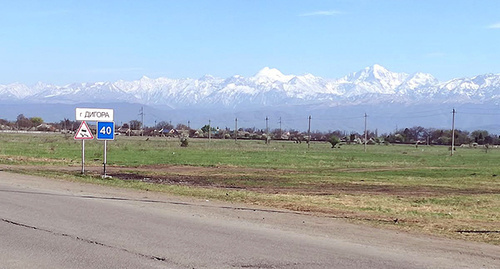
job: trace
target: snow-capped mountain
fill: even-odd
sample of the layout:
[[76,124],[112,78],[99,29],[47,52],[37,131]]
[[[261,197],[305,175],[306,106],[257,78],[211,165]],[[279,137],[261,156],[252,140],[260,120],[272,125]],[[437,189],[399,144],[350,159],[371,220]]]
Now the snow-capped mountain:
[[57,104],[69,107],[84,103],[91,104],[98,107],[102,104],[124,104],[145,105],[155,109],[168,110],[170,115],[187,111],[204,111],[200,114],[205,117],[215,113],[226,116],[228,111],[234,114],[240,111],[259,111],[256,115],[272,110],[274,114],[324,110],[323,114],[329,114],[331,109],[342,107],[348,110],[356,106],[356,111],[368,106],[390,110],[389,105],[399,108],[429,106],[441,107],[445,105],[488,105],[495,107],[500,104],[500,74],[479,75],[471,78],[456,78],[442,83],[430,74],[421,73],[409,74],[392,72],[376,64],[337,79],[321,78],[312,74],[296,75],[286,75],[277,69],[266,67],[249,77],[237,75],[227,78],[219,78],[208,75],[195,79],[149,78],[145,76],[138,80],[128,81],[85,83],[77,83],[61,86],[41,83],[31,86],[16,83],[0,86],[0,113],[7,114],[13,112],[6,105],[44,105]]
[[500,74],[481,75],[471,78],[459,78],[444,82],[440,82],[430,74],[421,73],[411,74],[392,72],[376,64],[338,79],[326,79],[309,74],[301,75],[286,75],[274,68],[264,68],[251,77],[244,77],[237,75],[224,79],[207,75],[197,79],[173,79],[160,77],[155,79],[146,77],[133,81],[78,83],[62,86],[39,83],[31,87],[17,83],[6,85],[0,85],[0,100],[35,103],[64,103],[68,104],[86,102],[124,102],[181,108],[194,106],[223,107],[231,108],[238,106],[256,107],[321,103],[333,103],[347,105],[366,103],[374,104],[379,103],[441,103],[445,102],[476,103],[492,101],[497,102],[500,97]]
[[343,89],[343,94],[347,96],[352,97],[363,95],[368,93],[373,94],[395,94],[396,89],[400,86],[409,75],[405,73],[394,73],[377,64],[363,70],[351,74],[337,81],[339,88]]

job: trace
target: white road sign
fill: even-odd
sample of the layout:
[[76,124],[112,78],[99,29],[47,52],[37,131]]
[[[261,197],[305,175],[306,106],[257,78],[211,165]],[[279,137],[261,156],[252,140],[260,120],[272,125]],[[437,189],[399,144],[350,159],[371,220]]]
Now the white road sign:
[[92,133],[85,121],[82,121],[82,122],[78,130],[75,135],[74,139],[79,140],[90,140],[94,138]]
[[106,122],[110,122],[114,121],[114,113],[113,109],[88,108],[76,108],[76,120],[79,121],[95,121]]

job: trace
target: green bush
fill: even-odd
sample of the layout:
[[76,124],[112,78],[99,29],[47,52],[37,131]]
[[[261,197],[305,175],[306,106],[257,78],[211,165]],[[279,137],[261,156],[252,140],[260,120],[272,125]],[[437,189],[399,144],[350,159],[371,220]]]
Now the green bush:
[[341,143],[340,142],[340,139],[334,135],[332,135],[328,141],[332,146],[333,149],[337,144]]
[[188,140],[188,138],[187,137],[183,137],[180,139],[181,145],[179,146],[183,147],[187,147],[189,143]]

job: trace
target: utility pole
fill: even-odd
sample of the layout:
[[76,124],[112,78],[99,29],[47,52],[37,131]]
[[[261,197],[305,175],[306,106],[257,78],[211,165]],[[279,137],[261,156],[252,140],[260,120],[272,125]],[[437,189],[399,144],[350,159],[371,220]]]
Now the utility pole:
[[364,117],[364,124],[365,122],[364,127],[364,150],[366,153],[367,137],[367,115],[365,112]]
[[280,136],[279,139],[283,138],[282,137],[282,120],[280,116],[279,120],[279,124],[280,128],[279,133]]
[[266,144],[268,144],[269,138],[269,132],[268,121],[269,119],[266,115]]
[[309,116],[308,119],[308,140],[307,145],[308,143],[308,149],[310,146],[310,141],[311,139],[310,135],[311,123],[311,116]]
[[234,131],[235,135],[235,143],[237,142],[238,130],[238,126],[237,124],[238,120],[239,119],[235,118],[235,127]]
[[266,122],[266,134],[268,134],[268,121],[269,119],[266,115],[266,120],[265,118]]
[[451,147],[451,151],[450,156],[453,156],[454,152],[455,136],[454,138],[455,130],[455,115],[456,111],[453,107],[452,114],[452,130]]
[[211,140],[211,121],[209,118],[208,133],[209,143]]
[[139,114],[141,117],[141,126],[140,130],[141,136],[143,136],[144,120],[144,109],[142,106]]

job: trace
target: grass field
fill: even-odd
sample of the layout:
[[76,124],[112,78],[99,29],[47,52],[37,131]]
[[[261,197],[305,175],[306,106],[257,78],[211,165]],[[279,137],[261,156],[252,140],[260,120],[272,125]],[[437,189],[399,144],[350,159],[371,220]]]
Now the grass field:
[[[302,211],[358,221],[399,229],[500,244],[500,149],[480,149],[458,148],[454,156],[450,157],[448,147],[434,146],[388,145],[370,145],[365,153],[362,145],[346,145],[333,149],[326,143],[297,144],[285,141],[272,141],[270,145],[265,145],[263,141],[205,140],[190,139],[188,147],[182,148],[178,139],[134,137],[120,137],[108,143],[108,163],[113,179],[101,179],[96,171],[84,176],[79,175],[81,152],[81,142],[73,140],[72,136],[56,134],[11,134],[1,133],[0,138],[0,164],[12,170],[46,175],[94,183],[151,190],[198,197],[256,204]],[[103,141],[87,141],[86,146],[86,165],[99,167],[102,163]]]

